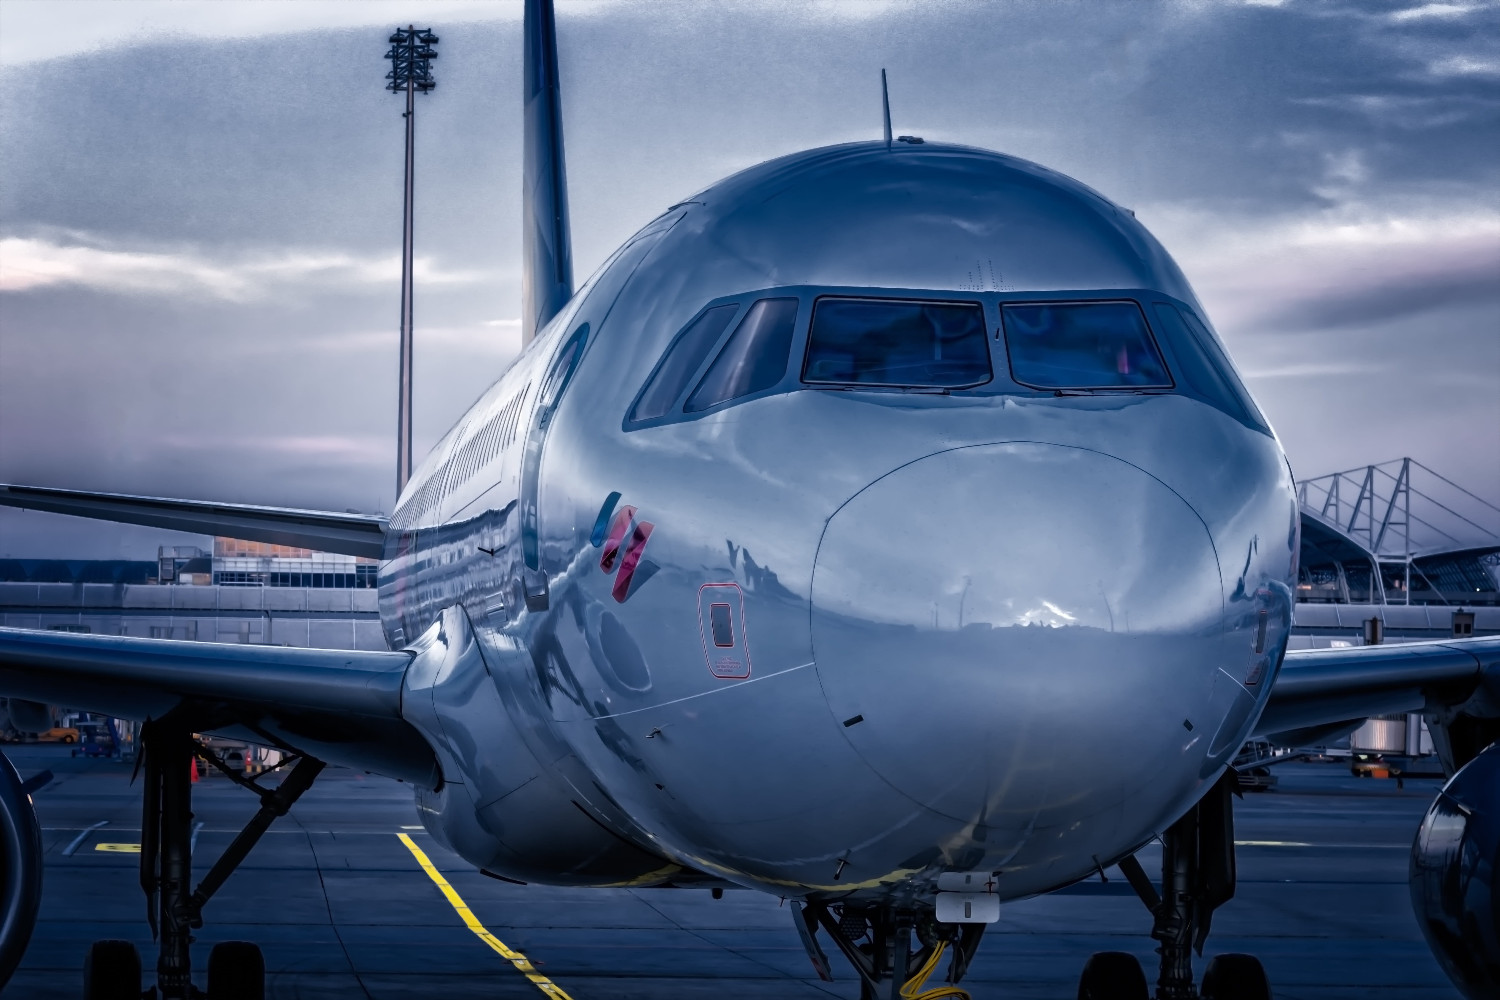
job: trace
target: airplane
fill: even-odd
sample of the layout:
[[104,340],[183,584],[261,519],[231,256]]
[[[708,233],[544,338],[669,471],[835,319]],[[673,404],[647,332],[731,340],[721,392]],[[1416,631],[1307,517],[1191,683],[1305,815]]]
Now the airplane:
[[[1413,904],[1436,957],[1467,997],[1494,996],[1500,965],[1493,880],[1500,839],[1500,638],[1288,652],[1300,527],[1291,466],[1176,263],[1131,213],[1069,177],[1003,153],[891,135],[827,147],[762,162],[669,207],[573,289],[553,3],[527,0],[525,11],[524,351],[415,469],[390,518],[10,485],[0,490],[7,505],[380,558],[379,607],[389,651],[331,651],[0,629],[0,690],[17,716],[54,702],[144,723],[142,880],[157,941],[155,996],[192,997],[190,940],[214,891],[329,763],[409,782],[425,830],[470,865],[510,881],[584,887],[736,887],[783,896],[818,976],[832,978],[824,941],[849,962],[865,1000],[952,997],[1003,902],[1053,891],[1118,864],[1149,909],[1160,958],[1154,997],[1269,1000],[1267,976],[1253,955],[1219,954],[1195,977],[1214,911],[1234,894],[1233,756],[1253,736],[1306,745],[1382,713],[1424,711],[1450,778],[1414,843]],[[225,734],[283,749],[296,763],[198,887],[191,885],[189,766],[199,733]],[[43,852],[27,785],[7,761],[0,769],[0,986],[16,968],[37,917]],[[141,995],[141,957],[129,942],[99,941],[84,965],[89,1000]],[[1080,975],[1080,998],[1144,1000],[1150,988],[1137,958],[1114,951],[1091,956]],[[264,995],[264,961],[254,944],[233,941],[208,956],[208,997]],[[1163,846],[1159,883],[1134,856],[1155,840]]]

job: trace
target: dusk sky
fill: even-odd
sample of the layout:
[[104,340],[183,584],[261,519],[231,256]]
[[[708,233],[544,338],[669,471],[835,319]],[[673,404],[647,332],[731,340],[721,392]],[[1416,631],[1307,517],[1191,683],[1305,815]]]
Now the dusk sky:
[[[879,69],[888,69],[896,131],[1017,154],[1076,177],[1137,214],[1182,264],[1302,478],[1409,454],[1490,500],[1500,503],[1500,3],[1328,2],[866,2],[818,3],[559,2],[559,42],[576,273],[580,282],[622,241],[663,209],[727,174],[796,149],[880,136]],[[390,511],[393,499],[403,99],[383,91],[388,30],[410,21],[438,32],[437,89],[418,106],[415,428],[420,457],[519,351],[520,3],[2,2],[0,28],[0,481],[302,507]],[[0,557],[154,558],[156,545],[192,537],[7,510],[0,514]]]

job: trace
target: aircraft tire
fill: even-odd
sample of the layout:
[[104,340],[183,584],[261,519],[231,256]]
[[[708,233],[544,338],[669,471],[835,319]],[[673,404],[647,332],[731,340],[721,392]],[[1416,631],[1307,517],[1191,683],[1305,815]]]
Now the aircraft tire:
[[1231,953],[1214,956],[1210,961],[1205,972],[1201,992],[1202,1000],[1271,1000],[1271,992],[1266,974],[1259,960],[1252,955]]
[[121,940],[99,940],[92,944],[84,962],[83,975],[85,1000],[139,1000],[142,993],[142,968],[140,954],[133,942]]
[[207,970],[208,1000],[265,1000],[265,968],[263,954],[255,943],[240,941],[228,941],[215,944],[210,953]]
[[1100,952],[1092,955],[1087,961],[1081,974],[1077,1000],[1148,1000],[1148,989],[1146,979],[1139,961],[1134,955],[1122,952]]

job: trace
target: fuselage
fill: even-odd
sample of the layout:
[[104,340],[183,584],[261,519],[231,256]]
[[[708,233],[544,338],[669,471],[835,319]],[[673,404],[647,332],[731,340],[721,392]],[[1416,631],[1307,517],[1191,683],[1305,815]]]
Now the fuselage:
[[[1004,898],[1060,887],[1135,850],[1192,804],[1237,750],[1265,702],[1289,633],[1299,518],[1283,451],[1242,387],[1179,268],[1134,217],[1077,182],[1013,157],[960,147],[863,143],[799,153],[737,174],[666,212],[613,256],[431,453],[398,503],[380,583],[382,619],[393,647],[411,643],[460,608],[506,715],[494,720],[536,759],[509,778],[502,760],[453,778],[474,808],[504,818],[506,797],[544,773],[589,821],[662,863],[785,894],[923,895],[941,870],[994,870]],[[476,864],[502,867],[482,846],[486,831],[515,848],[499,817],[450,838]],[[653,875],[580,863],[563,881],[619,882]],[[1048,354],[1050,338],[1072,336],[1090,349]],[[444,806],[428,801],[423,817],[441,833]],[[465,734],[484,756],[482,726]]]

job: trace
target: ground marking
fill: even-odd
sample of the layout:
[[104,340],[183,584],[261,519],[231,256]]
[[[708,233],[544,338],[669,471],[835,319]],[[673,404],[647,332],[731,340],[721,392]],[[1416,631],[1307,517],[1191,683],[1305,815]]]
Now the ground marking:
[[432,881],[437,885],[467,927],[494,951],[510,962],[544,994],[557,1000],[574,1000],[565,991],[539,972],[523,954],[510,948],[485,928],[462,898],[436,868],[425,853],[419,848],[408,834],[403,832],[397,835]]
[[1253,841],[1235,841],[1235,846],[1252,847],[1276,847],[1330,849],[1382,849],[1409,850],[1411,845],[1399,843],[1390,844],[1384,843],[1316,843],[1289,841]]
[[141,853],[141,844],[119,843],[100,843],[95,845],[95,850],[103,852],[124,853]]
[[1236,840],[1233,845],[1248,847],[1311,847],[1316,845],[1305,842],[1266,840]]
[[102,820],[82,831],[66,846],[62,852],[63,856],[72,856],[77,849],[88,836],[92,832],[108,824],[109,820]]

